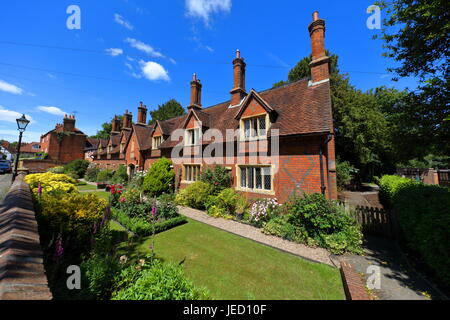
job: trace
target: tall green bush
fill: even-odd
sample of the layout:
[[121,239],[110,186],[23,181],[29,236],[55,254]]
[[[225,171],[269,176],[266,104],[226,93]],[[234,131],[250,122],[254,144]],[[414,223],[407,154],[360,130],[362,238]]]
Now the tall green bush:
[[200,176],[200,181],[211,184],[213,187],[213,193],[216,194],[220,193],[223,190],[231,187],[231,175],[229,171],[225,167],[221,166],[216,166],[213,171],[208,167]]
[[91,167],[86,170],[85,177],[86,180],[92,182],[96,181],[98,173],[100,172],[100,169],[96,167]]
[[73,161],[64,166],[64,170],[66,174],[72,174],[74,178],[78,179],[83,178],[90,163],[86,160],[81,159],[77,159]]
[[446,284],[450,286],[450,189],[437,186],[417,184],[410,184],[394,192],[393,199],[393,204],[395,212],[399,219],[399,223],[408,246],[420,254],[423,259],[436,273]]
[[112,170],[102,170],[98,172],[96,180],[98,181],[96,182],[103,182],[107,183],[111,181],[112,178],[114,173]]
[[127,183],[128,179],[128,177],[127,170],[125,166],[121,164],[118,168],[114,173],[111,180],[112,183],[120,184],[124,184]]
[[164,193],[170,193],[172,190],[174,184],[175,174],[172,168],[171,169],[172,163],[169,159],[163,157],[155,162],[150,168],[147,173],[144,179],[143,187],[143,191],[151,196],[158,196]]

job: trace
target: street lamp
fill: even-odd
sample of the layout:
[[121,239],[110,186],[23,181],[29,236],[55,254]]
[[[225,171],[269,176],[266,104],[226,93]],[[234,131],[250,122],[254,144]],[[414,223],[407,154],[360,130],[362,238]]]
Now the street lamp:
[[20,155],[20,151],[22,140],[22,135],[30,121],[27,119],[26,118],[24,114],[23,114],[21,118],[17,119],[16,120],[19,132],[19,139],[17,148],[17,152],[15,162],[15,168],[12,178],[13,182],[16,176],[17,176],[18,162]]

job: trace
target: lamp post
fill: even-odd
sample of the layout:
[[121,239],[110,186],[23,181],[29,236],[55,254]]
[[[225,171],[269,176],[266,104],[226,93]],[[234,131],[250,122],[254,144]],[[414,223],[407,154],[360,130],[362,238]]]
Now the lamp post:
[[16,176],[17,176],[18,162],[20,155],[20,151],[22,140],[22,136],[27,126],[30,121],[27,119],[26,118],[24,114],[23,114],[21,118],[17,119],[16,120],[19,132],[19,139],[17,148],[17,152],[15,161],[15,165],[14,172],[12,177],[12,181],[14,181]]

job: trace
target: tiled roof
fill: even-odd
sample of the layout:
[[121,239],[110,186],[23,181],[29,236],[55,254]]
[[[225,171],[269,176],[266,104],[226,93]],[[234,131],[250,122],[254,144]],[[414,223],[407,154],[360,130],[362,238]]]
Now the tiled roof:
[[[22,144],[20,150],[21,153],[34,153],[39,152],[41,151],[40,144],[39,142],[31,142],[33,143]],[[38,149],[34,149],[33,146],[36,145],[40,147]]]
[[[258,93],[259,97],[263,99],[274,111],[276,115],[271,124],[271,129],[278,129],[281,136],[329,132],[332,127],[331,103],[329,82],[322,83],[311,87],[308,84],[310,79],[303,79],[283,86],[262,91]],[[239,121],[235,118],[240,111],[240,107],[230,108],[230,101],[228,101],[217,105],[202,109],[201,111],[195,110],[201,121],[207,123],[207,127],[220,130],[225,138],[226,129],[238,129],[239,125]],[[164,121],[158,121],[164,135],[169,135],[177,128],[182,128],[189,114]],[[175,146],[180,141],[172,141],[169,137],[161,144],[160,148],[170,148]]]
[[146,126],[135,124],[137,125],[133,125],[133,129],[136,135],[139,150],[147,150],[151,148],[151,136],[153,132],[153,126]]

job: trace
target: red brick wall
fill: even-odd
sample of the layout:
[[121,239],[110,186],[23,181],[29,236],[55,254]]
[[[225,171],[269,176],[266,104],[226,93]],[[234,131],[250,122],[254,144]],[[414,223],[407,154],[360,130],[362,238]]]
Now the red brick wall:
[[248,117],[257,115],[264,114],[266,113],[265,109],[253,98],[251,98],[251,100],[247,106],[241,117]]
[[41,139],[41,147],[42,151],[48,153],[50,159],[61,162],[66,163],[70,162],[77,159],[84,159],[85,155],[84,150],[86,143],[86,135],[76,134],[64,136],[61,142],[59,142],[56,132],[51,132]]
[[113,170],[117,170],[120,165],[121,164],[126,165],[125,160],[101,160],[95,159],[95,161],[94,161],[98,166],[99,168],[104,169]]
[[61,163],[53,160],[43,160],[25,159],[19,161],[19,167],[24,169],[28,169],[29,174],[30,173],[43,173],[48,171],[48,169],[61,165],[63,165]]

